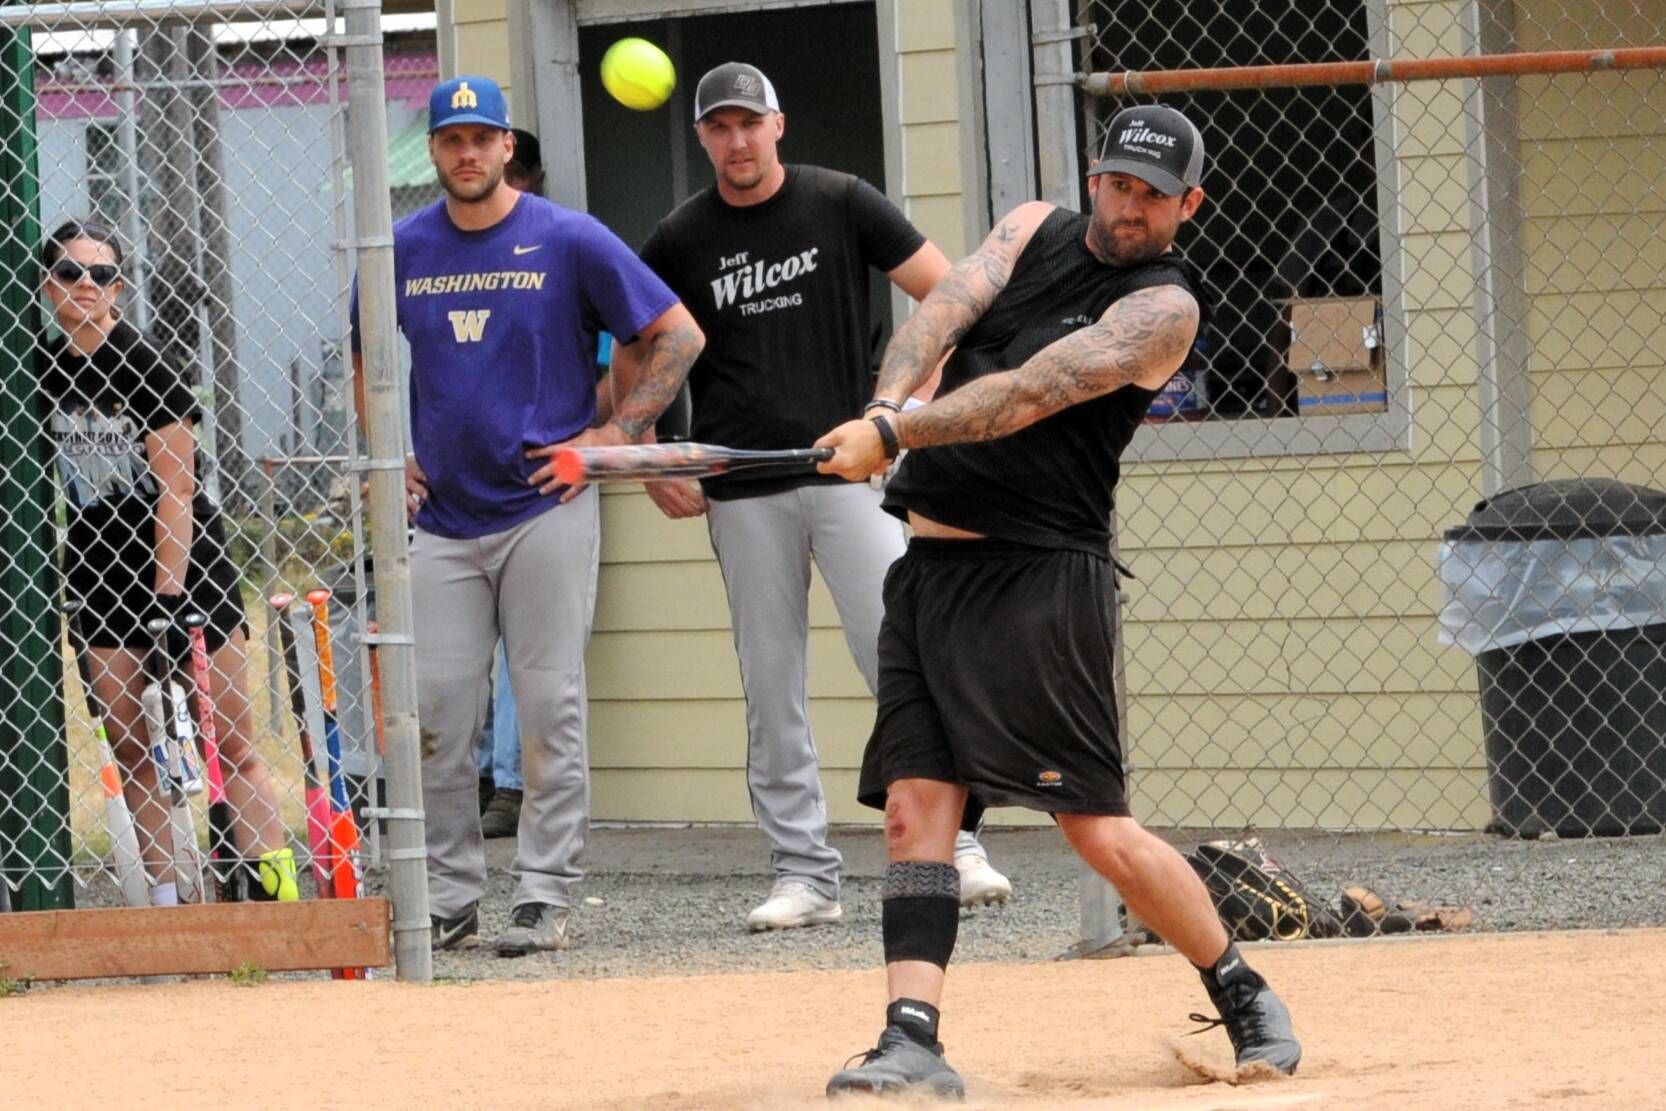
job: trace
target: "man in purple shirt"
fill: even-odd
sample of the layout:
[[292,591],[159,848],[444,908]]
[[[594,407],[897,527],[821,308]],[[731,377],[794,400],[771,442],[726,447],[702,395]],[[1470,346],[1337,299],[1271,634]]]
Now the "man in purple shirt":
[[[429,154],[446,197],[394,226],[396,319],[411,348],[410,400],[413,448],[406,475],[416,525],[411,562],[433,942],[437,949],[479,945],[479,903],[487,879],[478,805],[475,745],[485,708],[481,695],[500,634],[520,720],[524,787],[510,925],[495,941],[503,957],[564,947],[589,810],[584,654],[595,604],[600,512],[595,489],[562,487],[553,476],[552,457],[561,447],[634,443],[675,396],[704,339],[676,296],[597,220],[506,185],[502,174],[515,149],[503,94],[487,77],[460,77],[436,86],[430,98]],[[643,368],[604,424],[596,425],[596,337],[605,329],[639,355]]]

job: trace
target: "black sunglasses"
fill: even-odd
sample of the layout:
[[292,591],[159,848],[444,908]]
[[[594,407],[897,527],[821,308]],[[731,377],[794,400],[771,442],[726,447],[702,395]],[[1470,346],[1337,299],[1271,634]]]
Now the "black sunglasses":
[[87,267],[72,259],[61,259],[53,265],[50,272],[53,278],[65,285],[73,285],[79,282],[84,275],[90,277],[93,283],[101,287],[107,287],[120,278],[119,267],[113,264],[94,264]]

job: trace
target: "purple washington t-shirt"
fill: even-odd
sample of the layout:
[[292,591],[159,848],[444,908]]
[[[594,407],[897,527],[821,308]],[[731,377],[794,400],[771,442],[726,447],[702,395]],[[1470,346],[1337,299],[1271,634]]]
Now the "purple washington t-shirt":
[[[457,229],[440,201],[400,221],[393,230],[397,323],[412,348],[411,411],[414,452],[427,477],[430,495],[416,519],[421,529],[451,538],[466,539],[501,531],[558,505],[558,494],[542,495],[525,481],[544,460],[526,459],[525,451],[571,438],[594,419],[597,336],[605,330],[627,342],[678,301],[674,293],[598,220],[525,193],[505,219],[481,232]],[[354,351],[359,349],[356,286],[352,311]]]

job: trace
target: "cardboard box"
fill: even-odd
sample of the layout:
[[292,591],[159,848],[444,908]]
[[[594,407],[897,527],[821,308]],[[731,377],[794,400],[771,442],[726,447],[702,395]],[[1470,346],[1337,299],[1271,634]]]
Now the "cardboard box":
[[1296,377],[1299,411],[1304,415],[1386,412],[1387,395],[1380,301],[1372,297],[1354,298],[1297,298],[1286,304],[1286,318],[1292,335],[1286,364]]

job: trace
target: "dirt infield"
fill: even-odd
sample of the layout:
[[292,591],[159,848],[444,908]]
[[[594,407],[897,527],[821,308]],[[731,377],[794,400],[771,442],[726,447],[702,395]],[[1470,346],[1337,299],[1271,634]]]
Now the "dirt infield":
[[[293,982],[239,988],[221,980],[148,986],[51,988],[0,999],[7,1092],[34,1107],[353,1109],[430,1107],[502,1109],[806,1109],[826,1106],[819,1094],[826,1076],[876,1035],[883,978],[878,972],[810,972],[529,983],[436,984]],[[1174,955],[1096,962],[963,965],[952,976],[944,1028],[950,1059],[969,1079],[968,1107],[1209,1108],[1448,1106],[1471,1108],[1657,1108],[1666,1103],[1666,1061],[1657,1051],[1666,1016],[1666,930],[1607,933],[1451,937],[1254,950],[1252,957],[1290,1002],[1306,1051],[1299,1077],[1236,1087],[1206,1082],[1177,1059],[1182,1050],[1225,1065],[1228,1045],[1219,1031],[1177,1043],[1204,997],[1193,973]]]

